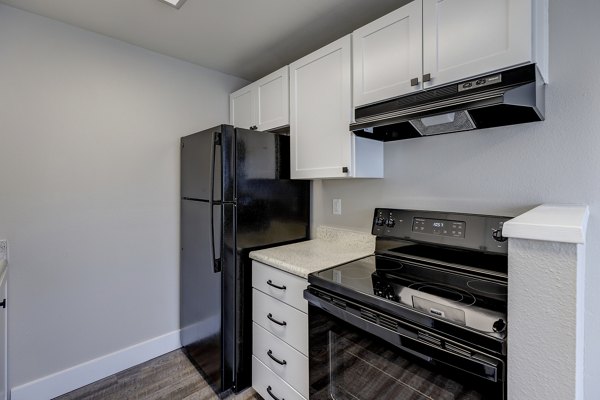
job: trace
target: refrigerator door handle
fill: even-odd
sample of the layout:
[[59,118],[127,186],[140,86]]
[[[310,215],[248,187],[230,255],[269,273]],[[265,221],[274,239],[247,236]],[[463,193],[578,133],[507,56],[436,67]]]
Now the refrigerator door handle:
[[215,253],[214,220],[214,198],[215,176],[214,177],[215,169],[215,160],[216,146],[220,144],[220,133],[216,132],[212,132],[212,144],[210,156],[211,156],[210,167],[210,193],[209,197],[210,221],[210,235],[209,233],[210,244],[209,248],[211,253],[211,258],[213,265],[213,271],[216,273],[221,272],[222,268],[220,258],[216,258]]

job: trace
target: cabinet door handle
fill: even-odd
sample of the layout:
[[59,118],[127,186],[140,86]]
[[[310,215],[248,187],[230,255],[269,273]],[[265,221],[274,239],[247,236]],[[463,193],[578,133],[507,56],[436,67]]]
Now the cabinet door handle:
[[424,75],[423,76],[423,82],[427,82],[431,81],[431,74],[429,73]]
[[267,284],[270,286],[280,290],[286,290],[286,286],[284,285],[280,286],[273,284],[271,280],[269,280],[268,279]]
[[272,389],[271,386],[268,386],[267,389],[268,394],[274,399],[272,400],[284,400],[286,399],[282,398],[281,399],[277,397],[272,393]]
[[342,171],[343,173],[347,173],[349,172],[349,168],[347,167],[342,167]]
[[412,79],[411,80],[411,86],[418,86],[419,84],[419,80],[418,78],[414,78]]
[[273,356],[272,350],[268,350],[267,354],[272,360],[281,365],[285,365],[287,364],[286,360],[280,360]]
[[270,312],[267,316],[268,319],[277,324],[281,326],[285,326],[288,324],[284,321],[279,321],[273,318],[273,316]]

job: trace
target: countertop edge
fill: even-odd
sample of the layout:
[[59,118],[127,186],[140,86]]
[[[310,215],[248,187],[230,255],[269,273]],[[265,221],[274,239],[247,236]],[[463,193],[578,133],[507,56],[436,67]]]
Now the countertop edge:
[[506,222],[503,227],[502,232],[502,236],[510,238],[525,239],[567,243],[584,244],[586,239],[587,225],[589,217],[589,207],[586,205],[571,205],[543,204]]

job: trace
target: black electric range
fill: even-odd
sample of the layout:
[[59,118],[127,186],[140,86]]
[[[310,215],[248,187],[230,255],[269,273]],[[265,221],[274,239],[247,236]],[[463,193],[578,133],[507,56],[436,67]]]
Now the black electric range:
[[[348,337],[363,338],[357,332],[365,332],[389,344],[375,353],[389,353],[391,343],[394,353],[406,354],[427,364],[422,370],[428,374],[440,374],[439,382],[459,382],[461,378],[452,380],[454,375],[468,372],[477,378],[469,398],[503,398],[507,335],[507,241],[502,235],[502,225],[510,218],[494,216],[411,210],[375,209],[372,232],[376,237],[376,254],[309,275],[305,296],[309,302],[310,338],[311,354],[324,354],[316,343],[324,341],[321,326],[330,326],[330,331]],[[311,399],[319,399],[323,382],[335,382],[332,377],[324,381],[322,372],[313,374],[325,360],[309,356],[311,368],[311,394]],[[460,391],[423,397],[434,399],[467,393]],[[370,398],[350,391],[347,398]],[[391,397],[379,394],[378,398],[403,398],[396,391]],[[373,360],[369,365],[386,365],[382,360]],[[415,388],[417,394],[434,386]],[[397,362],[388,368],[398,369]],[[381,387],[393,387],[392,382]],[[336,357],[330,354],[329,363]],[[345,398],[340,393],[334,398]],[[351,354],[362,353],[353,349]],[[401,382],[400,378],[391,381]]]

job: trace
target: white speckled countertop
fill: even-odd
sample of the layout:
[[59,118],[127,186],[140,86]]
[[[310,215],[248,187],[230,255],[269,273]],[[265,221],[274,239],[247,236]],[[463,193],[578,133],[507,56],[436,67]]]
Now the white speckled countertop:
[[317,231],[317,238],[308,241],[250,252],[250,258],[299,276],[307,278],[308,274],[364,257],[373,253],[375,246],[375,235],[324,226],[318,226]]

